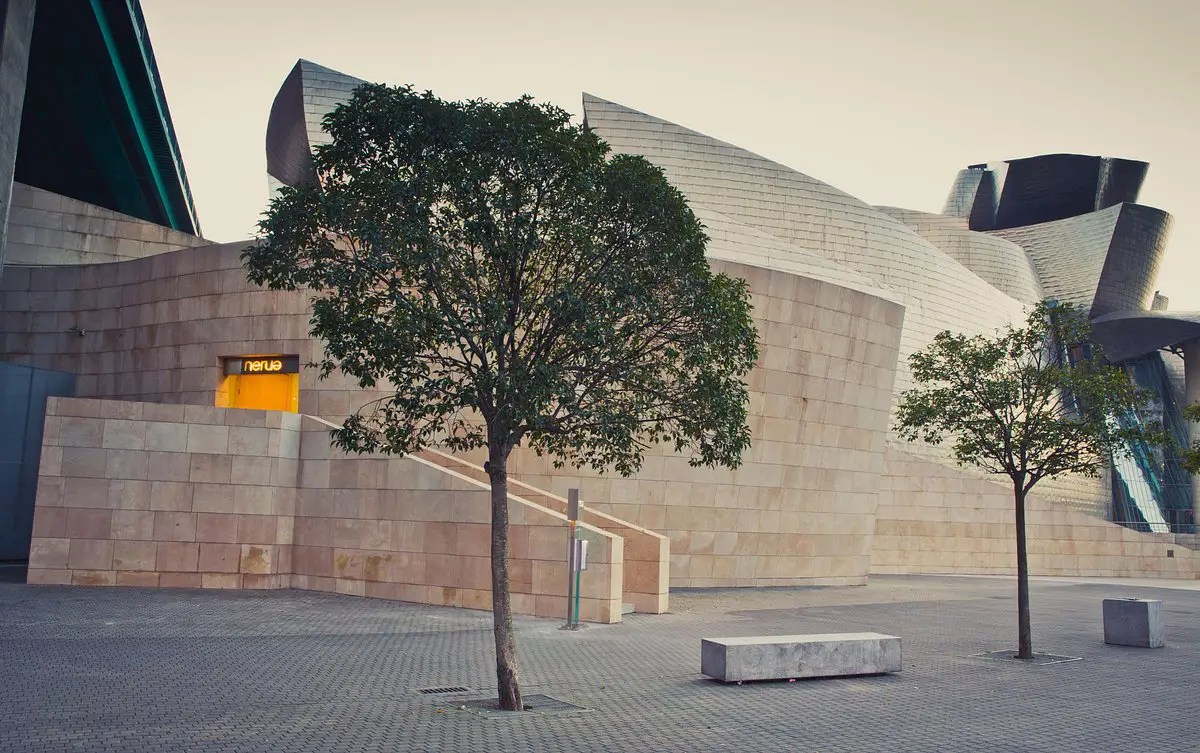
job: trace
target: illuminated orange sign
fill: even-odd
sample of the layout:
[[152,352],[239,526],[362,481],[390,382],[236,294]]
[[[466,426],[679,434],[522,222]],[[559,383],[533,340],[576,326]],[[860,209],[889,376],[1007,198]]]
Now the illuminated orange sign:
[[225,375],[286,374],[299,373],[299,357],[295,355],[252,355],[224,358],[224,371]]
[[247,359],[242,362],[242,374],[257,373],[275,373],[283,371],[284,365],[282,359]]

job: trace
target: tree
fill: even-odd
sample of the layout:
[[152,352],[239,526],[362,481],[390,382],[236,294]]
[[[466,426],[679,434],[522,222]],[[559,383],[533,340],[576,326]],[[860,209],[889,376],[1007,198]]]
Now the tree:
[[411,453],[435,444],[457,452],[486,447],[491,492],[493,613],[500,706],[522,710],[509,590],[507,464],[514,447],[525,446],[562,464],[634,473],[648,448],[661,442],[689,455],[691,464],[737,466],[749,440],[745,375],[757,361],[757,341],[746,282],[709,271],[703,227],[659,169],[638,156],[610,156],[607,145],[559,108],[534,103],[528,96],[502,105],[484,101],[450,102],[408,88],[364,85],[322,121],[331,143],[314,148],[315,182],[281,190],[260,222],[259,243],[242,253],[250,281],[276,289],[307,289],[314,295],[311,334],[324,340],[323,378],[338,370],[389,395],[360,409],[332,434],[336,445],[349,452]]
[[[1190,444],[1180,449],[1180,466],[1189,473],[1194,474],[1200,473],[1200,440],[1193,440]],[[1182,410],[1183,419],[1190,423],[1200,422],[1200,402],[1185,406]]]
[[903,392],[897,418],[898,433],[910,442],[920,439],[935,445],[950,437],[956,461],[1010,478],[1014,496],[1018,589],[1019,659],[1033,659],[1026,540],[1026,497],[1040,480],[1066,474],[1096,475],[1112,456],[1133,442],[1162,443],[1162,431],[1135,418],[1149,399],[1120,368],[1106,364],[1098,347],[1088,344],[1090,329],[1087,320],[1069,305],[1043,302],[1032,309],[1023,328],[1008,326],[991,338],[940,332],[927,348],[910,356],[911,373],[918,387]]

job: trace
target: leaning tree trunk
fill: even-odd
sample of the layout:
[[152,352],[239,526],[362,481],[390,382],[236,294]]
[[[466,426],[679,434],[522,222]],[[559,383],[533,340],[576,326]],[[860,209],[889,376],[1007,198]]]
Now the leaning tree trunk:
[[1027,552],[1026,540],[1025,491],[1022,483],[1015,483],[1014,487],[1017,557],[1019,643],[1018,658],[1028,660],[1033,659],[1030,609]]
[[492,515],[491,540],[492,592],[499,704],[501,709],[512,711],[524,711],[523,702],[519,687],[516,649],[512,618],[508,554],[509,550],[509,530],[507,480],[507,462],[510,448],[503,446],[490,446],[487,467],[490,482]]

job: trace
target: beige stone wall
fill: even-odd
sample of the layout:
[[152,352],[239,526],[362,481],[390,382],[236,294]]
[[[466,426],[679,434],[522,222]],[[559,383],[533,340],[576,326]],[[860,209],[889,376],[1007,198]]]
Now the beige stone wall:
[[29,583],[224,588],[275,588],[288,586],[300,434],[298,416],[264,411],[235,411],[206,407],[56,398],[48,401],[28,576]]
[[904,312],[898,304],[836,284],[741,264],[713,260],[714,269],[747,279],[751,287],[762,357],[748,379],[751,390],[750,421],[753,443],[737,471],[696,468],[666,447],[651,450],[641,471],[629,479],[552,466],[552,461],[520,448],[509,461],[512,477],[561,497],[577,485],[584,500],[602,512],[671,538],[671,586],[750,586],[800,584],[860,584],[867,577],[894,368]]
[[[668,611],[669,591],[670,540],[665,536],[631,524],[600,512],[588,504],[588,500],[581,498],[581,520],[588,525],[620,537],[623,541],[624,562],[623,571],[622,600],[640,613],[660,614]],[[461,458],[435,450],[426,450],[419,454],[421,458],[481,483],[488,483],[488,476],[484,469]],[[568,505],[566,498],[551,494],[510,477],[509,482],[510,493],[539,506],[565,515]]]
[[[698,470],[670,451],[655,450],[637,477],[625,479],[552,470],[547,460],[519,450],[513,458],[512,477],[561,498],[575,484],[594,510],[671,538],[671,578],[673,585],[722,586],[803,583],[862,583],[867,574],[877,488],[903,313],[901,305],[840,279],[823,279],[713,259],[712,267],[750,281],[763,356],[750,376],[752,447],[738,471]],[[320,345],[307,336],[309,308],[306,294],[262,290],[247,283],[239,258],[243,243],[174,252],[113,265],[9,270],[0,281],[1,359],[78,373],[77,396],[212,406],[220,377],[220,357],[254,353],[296,353],[303,364],[320,356]],[[301,371],[300,412],[337,421],[374,397],[343,378],[319,381],[311,368]],[[657,576],[636,574],[646,589],[658,589]]]
[[[302,365],[320,357],[320,344],[308,337],[309,297],[306,293],[264,290],[247,282],[239,257],[245,242],[188,249],[120,263],[69,267],[9,268],[0,281],[0,360],[78,374],[76,396],[211,406],[221,379],[221,357],[251,354],[298,354]],[[374,397],[340,376],[319,382],[315,369],[303,368],[300,378],[300,413],[341,417]]]
[[[328,426],[306,417],[294,548],[295,587],[481,609],[491,609],[490,528],[490,491],[488,485],[416,457],[348,456],[329,447]],[[510,495],[510,577],[514,612],[565,619],[567,526],[565,516]],[[581,576],[580,615],[586,621],[620,622],[623,567],[623,539],[590,526],[582,526],[581,536],[589,540],[589,567]]]
[[209,240],[31,186],[14,183],[8,226],[7,265],[58,265],[104,263],[145,257],[182,248],[209,245]]
[[[415,457],[348,456],[330,448],[327,424],[298,414],[72,398],[49,399],[29,567],[29,583],[217,588],[300,588],[482,609],[490,608],[490,494],[487,485]],[[514,496],[510,498],[512,603],[518,613],[565,618],[566,574],[566,521],[563,515]],[[586,524],[580,534],[589,541],[589,568],[581,577],[580,617],[591,622],[621,621],[624,539]]]
[[[891,446],[885,456],[871,562],[871,573],[1015,574],[1015,528],[1011,487],[915,457]],[[1171,535],[1140,533],[1087,514],[1065,508],[1035,493],[1027,502],[1027,538],[1032,575],[1200,578],[1200,553],[1176,544]]]

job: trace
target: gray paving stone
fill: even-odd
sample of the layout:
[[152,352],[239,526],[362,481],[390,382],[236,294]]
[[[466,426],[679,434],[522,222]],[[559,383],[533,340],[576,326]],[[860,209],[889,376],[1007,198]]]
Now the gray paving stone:
[[[746,751],[1101,751],[1105,750],[1200,751],[1200,591],[1137,588],[1136,596],[1163,599],[1169,642],[1154,652],[1105,645],[1099,605],[1111,586],[1034,582],[1035,649],[1085,658],[1074,663],[1032,668],[971,658],[972,653],[1011,647],[1015,638],[1014,584],[1002,579],[876,577],[867,588],[684,591],[672,594],[672,615],[629,615],[623,624],[566,632],[553,620],[517,619],[524,689],[593,709],[590,713],[491,719],[453,708],[439,713],[448,698],[416,694],[416,688],[459,684],[473,689],[461,698],[489,697],[495,690],[489,614],[316,593],[61,588],[0,584],[0,753],[66,751]],[[701,636],[876,631],[904,638],[904,670],[893,676],[723,686],[698,674]]]

